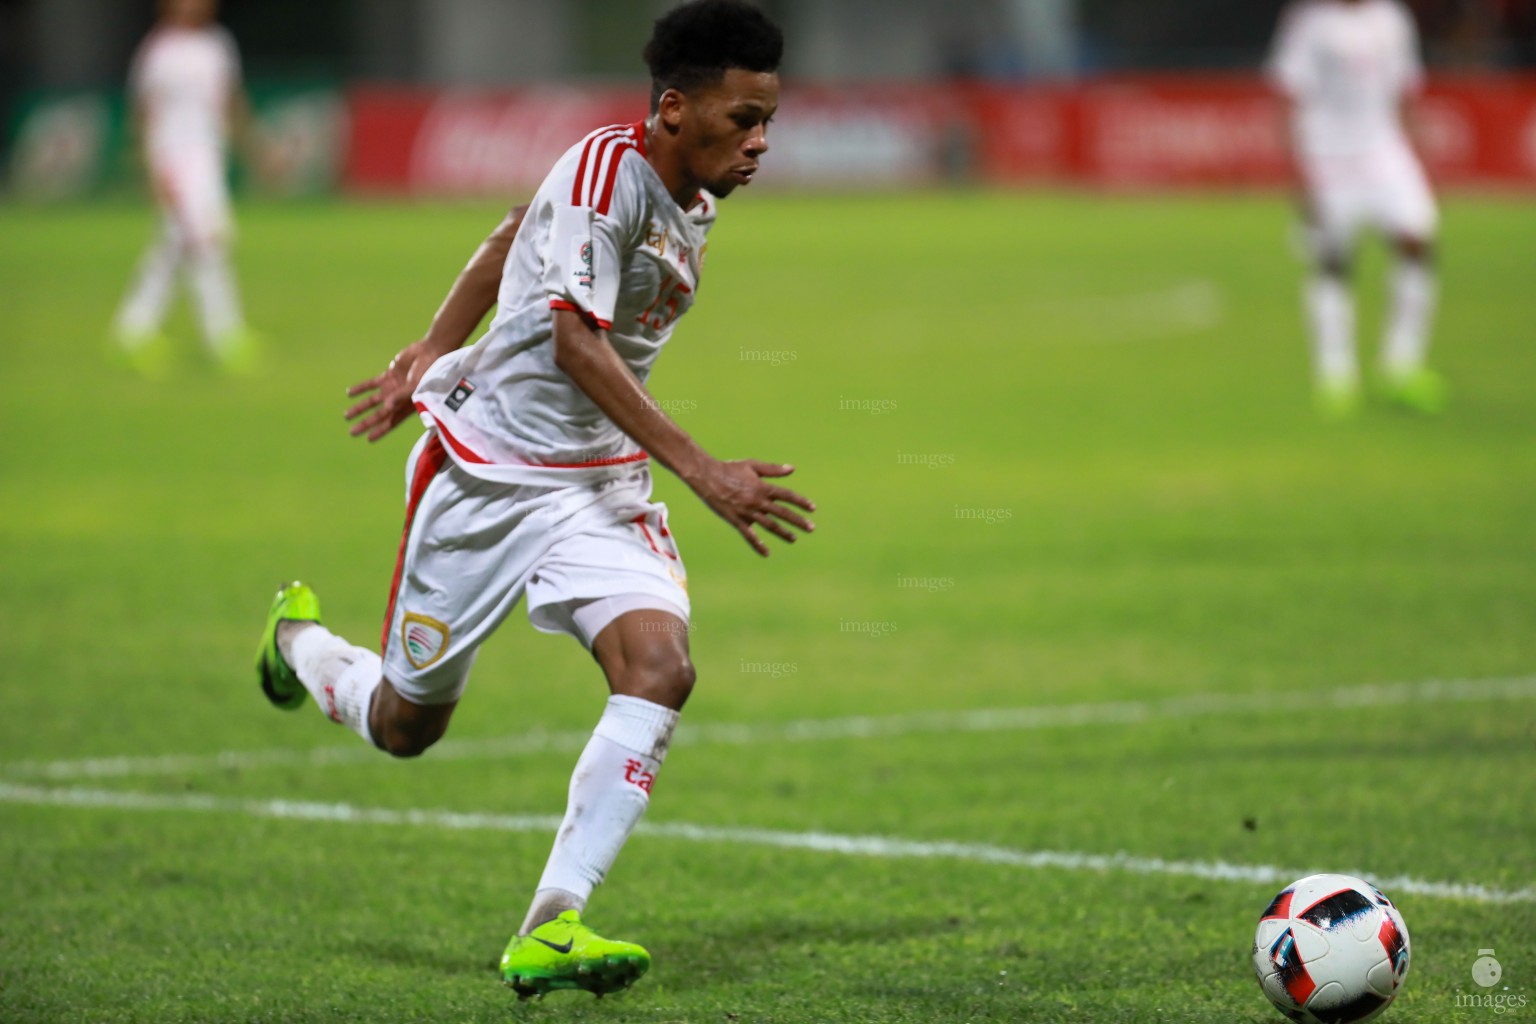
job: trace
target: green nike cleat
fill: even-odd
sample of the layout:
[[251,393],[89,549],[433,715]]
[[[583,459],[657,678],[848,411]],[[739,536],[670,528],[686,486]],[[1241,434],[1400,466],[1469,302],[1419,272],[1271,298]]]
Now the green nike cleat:
[[591,992],[598,997],[627,988],[641,977],[650,966],[650,954],[639,945],[605,939],[583,924],[577,910],[567,910],[554,919],[539,926],[527,935],[514,937],[507,946],[501,961],[502,979],[523,999],[544,995],[556,989],[579,989]]
[[1436,415],[1443,411],[1447,402],[1447,387],[1443,377],[1435,371],[1423,367],[1403,373],[1384,374],[1378,382],[1378,391],[1381,398],[1390,404],[1402,409],[1423,415]]
[[172,353],[172,342],[164,334],[157,332],[136,333],[130,332],[117,332],[109,343],[107,351],[109,360],[116,365],[146,379],[157,380],[166,377],[171,369]]
[[283,657],[276,642],[276,634],[279,622],[296,620],[320,623],[320,614],[317,596],[308,585],[295,581],[280,588],[273,600],[258,647],[255,665],[262,691],[273,705],[286,710],[295,709],[303,704],[307,696],[307,690]]
[[261,335],[247,327],[241,327],[218,339],[210,353],[213,360],[220,370],[234,376],[249,376],[261,374],[265,365],[263,340]]

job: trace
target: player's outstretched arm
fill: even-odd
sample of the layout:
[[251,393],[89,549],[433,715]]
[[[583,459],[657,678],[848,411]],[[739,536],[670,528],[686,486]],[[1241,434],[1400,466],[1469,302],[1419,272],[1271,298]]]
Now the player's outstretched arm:
[[425,335],[397,353],[383,373],[349,387],[348,397],[364,397],[345,412],[352,436],[367,435],[369,441],[377,441],[413,413],[412,396],[423,375],[435,360],[461,346],[495,303],[505,260],[528,208],[524,205],[514,207],[479,247],[454,282]]
[[760,556],[768,556],[771,550],[753,528],[758,526],[791,544],[797,536],[787,525],[808,533],[815,527],[792,507],[814,512],[814,502],[771,481],[791,474],[794,467],[751,460],[723,461],[711,456],[660,407],[611,346],[605,332],[589,324],[576,312],[557,309],[554,313],[555,363],[619,428],[685,481],[711,509],[733,526]]

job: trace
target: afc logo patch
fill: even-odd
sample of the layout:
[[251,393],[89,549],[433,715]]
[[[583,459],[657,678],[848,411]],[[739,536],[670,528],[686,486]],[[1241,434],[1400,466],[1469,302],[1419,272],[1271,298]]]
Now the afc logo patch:
[[475,386],[466,378],[461,378],[454,387],[445,400],[445,404],[450,411],[458,412],[475,390]]

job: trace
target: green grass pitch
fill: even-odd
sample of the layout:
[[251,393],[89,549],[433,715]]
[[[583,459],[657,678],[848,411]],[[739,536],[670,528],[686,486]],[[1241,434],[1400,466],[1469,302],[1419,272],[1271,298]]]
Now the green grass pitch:
[[[1353,422],[1324,423],[1311,414],[1288,213],[1279,198],[1107,198],[957,193],[806,198],[752,192],[724,205],[698,306],[682,323],[651,384],[679,421],[717,455],[793,461],[792,483],[819,503],[816,534],[761,561],[666,473],[658,478],[690,569],[700,683],[641,832],[588,908],[596,927],[650,947],[656,967],[633,991],[601,1001],[566,993],[521,1006],[493,968],[540,872],[578,743],[605,696],[596,669],[571,640],[534,633],[520,610],[483,653],[447,742],[417,762],[391,763],[309,709],[284,716],[261,699],[248,661],[273,587],[296,575],[316,586],[333,629],[375,643],[397,546],[409,428],[372,447],[345,436],[343,390],[422,332],[450,279],[500,213],[496,206],[244,206],[238,261],[251,320],[270,337],[271,373],[229,380],[200,365],[188,314],[176,314],[182,366],[163,383],[126,378],[103,361],[105,326],[151,223],[144,207],[0,208],[0,328],[7,386],[0,421],[0,673],[0,1020],[22,1022],[561,1021],[1276,1022],[1248,967],[1253,924],[1287,871],[1350,870],[1388,881],[1413,934],[1414,966],[1389,1022],[1519,1020],[1536,1012],[1466,1005],[1479,949],[1496,949],[1510,997],[1536,993],[1536,204],[1488,198],[1447,201],[1436,359],[1455,388],[1452,408],[1432,422],[1371,408]],[[1371,255],[1361,271],[1363,333],[1374,340],[1384,260]]]

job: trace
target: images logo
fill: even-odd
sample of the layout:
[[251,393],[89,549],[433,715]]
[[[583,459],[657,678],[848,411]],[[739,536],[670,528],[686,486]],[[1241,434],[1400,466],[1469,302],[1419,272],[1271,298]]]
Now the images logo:
[[[1457,1008],[1478,1007],[1488,1009],[1499,1015],[1519,1010],[1528,1004],[1529,997],[1523,993],[1511,993],[1506,985],[1499,992],[1458,992],[1455,1001]],[[1475,984],[1485,990],[1493,989],[1503,978],[1502,964],[1495,958],[1495,949],[1478,949],[1478,956],[1471,966],[1471,977]]]
[[1497,984],[1502,976],[1502,968],[1498,960],[1494,958],[1495,949],[1479,949],[1478,954],[1479,958],[1474,962],[1470,972],[1475,983],[1484,988],[1489,988]]

